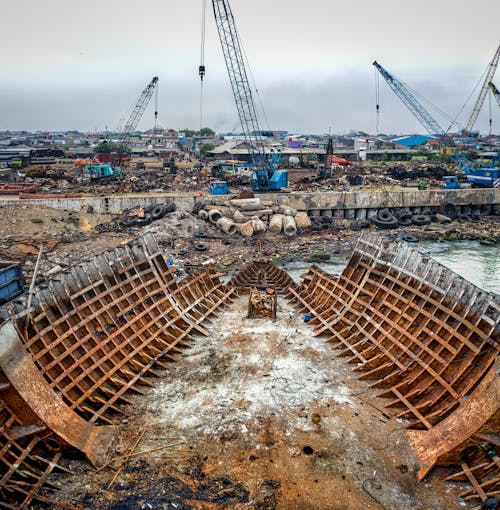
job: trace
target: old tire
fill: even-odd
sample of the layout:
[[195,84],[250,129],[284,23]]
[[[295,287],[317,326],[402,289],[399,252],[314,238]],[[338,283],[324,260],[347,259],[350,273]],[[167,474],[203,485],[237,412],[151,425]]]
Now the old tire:
[[165,215],[165,209],[163,205],[156,205],[151,212],[151,214],[153,221],[160,219]]
[[448,202],[443,204],[442,204],[440,208],[440,212],[445,216],[449,217],[452,221],[453,220],[457,218],[459,213],[458,212],[457,207],[452,203]]
[[144,226],[149,225],[153,220],[151,214],[147,213],[143,218],[139,218],[135,220],[135,226],[141,227]]
[[399,220],[399,225],[402,226],[410,226],[413,224],[412,221],[412,215],[410,214],[404,214]]
[[412,220],[413,225],[422,226],[430,224],[432,220],[430,216],[422,214],[413,215]]
[[401,238],[402,240],[409,243],[414,243],[418,242],[419,239],[415,236],[410,234],[405,234],[401,236]]
[[202,208],[203,210],[204,204],[203,202],[198,202],[194,205],[193,209],[192,214],[197,215]]
[[377,228],[386,230],[391,229],[397,228],[399,224],[398,220],[391,215],[392,220],[388,221],[383,221],[378,218],[374,218],[373,221]]
[[207,245],[206,245],[202,243],[196,243],[194,246],[195,250],[200,251],[207,251],[208,249]]
[[388,222],[392,221],[394,217],[392,213],[387,210],[383,209],[385,210],[378,211],[377,215],[377,219],[383,222]]
[[131,227],[135,225],[136,223],[136,218],[134,217],[127,216],[122,218],[119,221],[119,226],[125,228]]
[[368,221],[364,220],[357,220],[359,221],[355,221],[350,224],[350,230],[355,231],[360,231],[364,229],[369,228],[371,224]]
[[175,202],[169,202],[163,205],[164,210],[164,214],[167,214],[175,211],[176,210],[176,206]]

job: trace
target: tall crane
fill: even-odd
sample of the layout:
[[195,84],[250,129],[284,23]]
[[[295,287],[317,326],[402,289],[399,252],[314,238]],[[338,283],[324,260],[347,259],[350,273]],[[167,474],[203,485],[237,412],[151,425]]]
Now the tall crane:
[[278,190],[287,186],[287,172],[270,167],[266,156],[262,134],[246,70],[240,41],[231,8],[227,0],[212,0],[213,9],[219,36],[234,97],[245,140],[248,146],[251,159],[254,169],[254,174],[252,178],[252,188],[259,191]]
[[[143,115],[145,110],[158,86],[159,79],[156,75],[142,92],[132,109],[131,113],[125,123],[123,117],[120,121],[116,129],[116,131],[120,133],[118,139],[121,144],[126,145],[132,136]],[[157,103],[156,102],[155,111],[155,126],[158,113]]]
[[[373,64],[384,78],[395,93],[402,101],[430,134],[434,136],[446,137],[446,133],[443,129],[431,115],[412,94],[404,83],[397,79],[375,61]],[[463,152],[459,151],[451,153],[450,157],[453,161],[462,171],[467,177],[468,182],[476,186],[496,187],[500,187],[500,171],[497,166],[491,167],[475,169],[472,163]]]
[[500,56],[500,43],[497,49],[493,58],[489,64],[482,86],[475,104],[470,116],[465,126],[465,132],[470,132],[472,131],[480,111],[484,103],[488,90],[488,84],[492,81],[496,71],[498,64]]
[[393,91],[407,107],[431,136],[444,136],[445,132],[424,107],[414,96],[403,82],[399,80],[391,74],[376,61],[374,61],[373,64],[388,84]]
[[491,91],[497,102],[499,107],[500,107],[500,92],[494,84],[492,81],[488,82],[488,85]]

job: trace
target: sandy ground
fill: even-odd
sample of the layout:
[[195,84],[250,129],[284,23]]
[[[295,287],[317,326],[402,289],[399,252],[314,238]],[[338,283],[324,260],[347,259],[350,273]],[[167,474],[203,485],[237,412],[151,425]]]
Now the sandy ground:
[[394,510],[451,510],[471,508],[457,498],[457,487],[440,481],[445,474],[438,469],[423,483],[415,484],[416,466],[406,440],[403,421],[393,419],[382,409],[383,403],[366,384],[358,381],[351,369],[323,339],[314,337],[311,329],[284,298],[278,298],[278,321],[246,319],[247,296],[243,296],[208,325],[210,336],[199,338],[178,363],[173,363],[146,396],[138,396],[122,421],[117,451],[125,453],[139,439],[134,456],[123,465],[121,460],[98,474],[79,460],[70,465],[80,474],[64,479],[64,489],[55,495],[59,501],[71,501],[76,508],[112,510],[141,509],[221,509],[374,510],[382,508]]

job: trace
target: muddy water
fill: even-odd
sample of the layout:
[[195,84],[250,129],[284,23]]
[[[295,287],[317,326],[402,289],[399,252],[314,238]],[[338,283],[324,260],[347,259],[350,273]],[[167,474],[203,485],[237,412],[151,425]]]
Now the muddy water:
[[[314,264],[330,274],[340,274],[347,265],[350,257],[350,254],[335,255],[334,253],[329,261],[319,262],[315,262]],[[303,261],[295,261],[277,265],[282,268],[292,277],[295,282],[300,283],[302,274],[303,276],[313,264]]]
[[[500,246],[485,246],[476,241],[430,242],[423,241],[413,245],[421,251],[428,254],[437,261],[484,290],[500,294]],[[341,273],[348,263],[349,255],[341,254],[333,254],[329,261],[315,263],[329,274]],[[280,266],[288,272],[296,282],[300,282],[300,276],[307,272],[311,264],[303,261],[286,263]]]
[[500,294],[500,246],[486,246],[482,245],[477,241],[454,241],[452,242],[422,242],[417,245],[422,251],[426,251],[431,257],[465,278],[482,289]]

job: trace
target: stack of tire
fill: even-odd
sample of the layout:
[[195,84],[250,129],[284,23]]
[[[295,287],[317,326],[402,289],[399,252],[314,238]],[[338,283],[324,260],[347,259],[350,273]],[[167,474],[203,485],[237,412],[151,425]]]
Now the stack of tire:
[[99,233],[114,231],[120,229],[134,227],[142,227],[151,224],[152,222],[162,218],[167,214],[176,210],[176,204],[173,202],[169,202],[164,204],[159,204],[152,206],[148,206],[144,208],[144,216],[142,217],[135,215],[125,213],[121,216],[108,223],[99,224],[95,227],[95,231]]
[[158,204],[153,206],[149,206],[144,208],[144,217],[140,218],[136,217],[129,217],[130,220],[133,220],[133,224],[128,226],[136,226],[140,227],[145,226],[150,224],[154,221],[158,220],[162,218],[167,214],[172,212],[176,210],[176,204],[173,202],[169,202],[165,204]]
[[387,229],[393,229],[399,227],[399,221],[389,210],[385,209],[378,211],[376,216],[372,218],[372,222],[377,228],[386,230]]
[[311,215],[310,218],[313,228],[313,230],[320,230],[329,228],[332,225],[333,219],[332,217],[316,215]]
[[[429,225],[433,220],[433,216],[426,214],[413,213],[408,209],[399,210],[397,216],[388,209],[379,210],[377,214],[371,221],[378,229],[393,229],[398,227],[420,226]],[[441,216],[448,221],[460,218],[457,208],[453,203],[444,203],[440,209]]]

